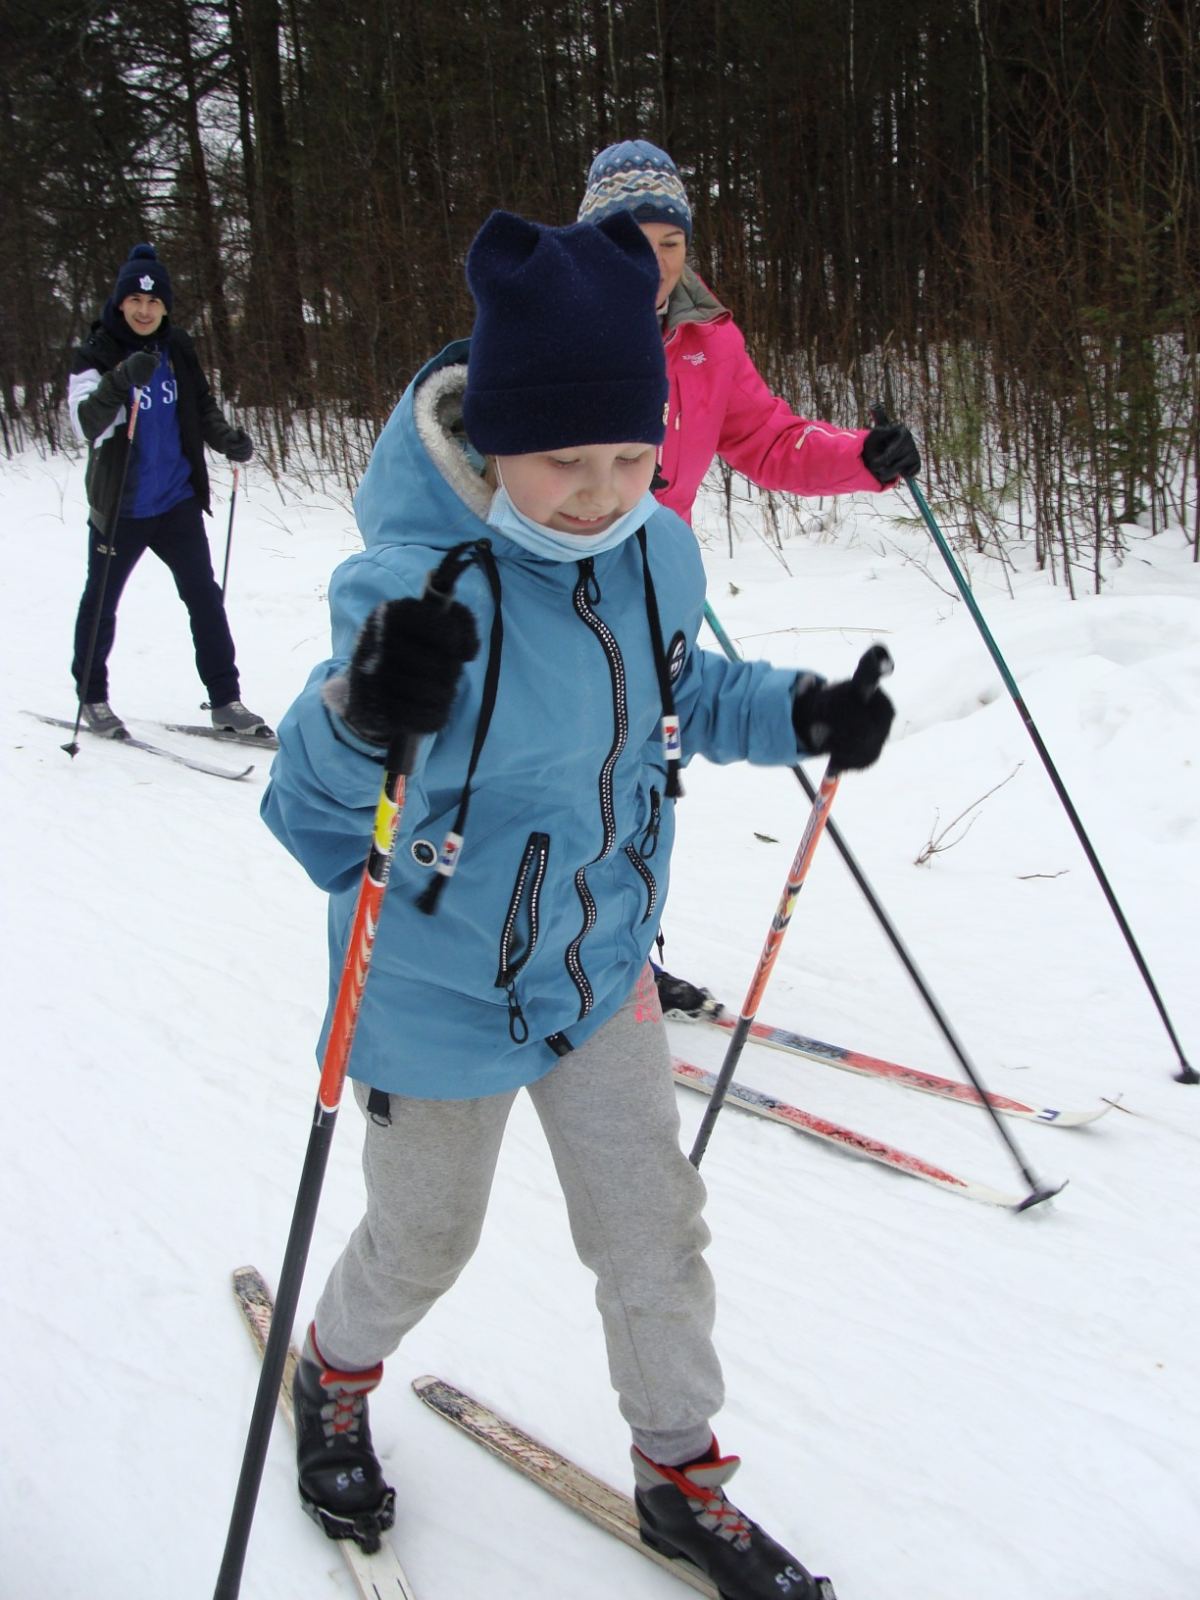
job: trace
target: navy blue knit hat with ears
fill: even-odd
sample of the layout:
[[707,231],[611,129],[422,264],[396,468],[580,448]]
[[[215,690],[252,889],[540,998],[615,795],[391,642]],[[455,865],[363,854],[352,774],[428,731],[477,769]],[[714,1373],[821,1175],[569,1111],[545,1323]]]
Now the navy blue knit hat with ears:
[[464,422],[470,442],[483,454],[522,454],[582,445],[631,442],[661,444],[668,388],[662,339],[655,304],[660,279],[655,254],[629,215],[615,215],[599,225],[546,226],[498,210],[489,217],[471,245],[465,268],[476,306],[464,400]]
[[639,222],[657,222],[675,225],[683,230],[690,245],[692,233],[692,212],[680,175],[670,155],[646,140],[631,140],[608,146],[593,159],[578,214],[578,220],[596,222],[619,211],[627,211]]
[[171,282],[167,269],[157,258],[154,246],[143,243],[134,246],[118,273],[112,297],[113,305],[118,308],[127,296],[138,293],[154,295],[162,301],[167,311],[171,309],[173,297]]

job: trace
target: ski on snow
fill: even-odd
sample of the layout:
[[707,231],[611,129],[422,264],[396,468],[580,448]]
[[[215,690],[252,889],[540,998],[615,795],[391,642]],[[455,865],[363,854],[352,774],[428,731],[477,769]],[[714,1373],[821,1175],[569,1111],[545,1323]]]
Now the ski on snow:
[[[135,737],[114,738],[109,736],[95,736],[104,738],[106,743],[139,750],[163,758],[192,770],[216,777],[236,781],[246,778],[254,769],[252,765],[236,770],[207,763],[173,750],[153,744]],[[35,712],[26,712],[41,722],[64,729],[74,729],[74,721],[62,719]],[[92,734],[85,724],[81,724],[80,732]]]
[[[903,1065],[757,1021],[750,1027],[749,1038],[767,1047],[825,1065],[868,1076],[967,1105],[984,1107],[985,1099],[971,1084]],[[1071,1110],[1037,1105],[995,1093],[987,1093],[985,1102],[1002,1114],[1061,1127],[1083,1126],[1095,1121],[1112,1108],[1106,1103],[1093,1109]],[[724,1010],[692,1019],[676,1013],[669,1016],[670,1021],[699,1022],[731,1034],[739,1019]]]
[[166,723],[157,724],[167,731],[193,736],[212,739],[219,742],[234,743],[270,751],[278,750],[278,738],[273,734],[240,734],[228,729],[219,729],[210,725],[189,725]]
[[[415,1593],[389,1541],[385,1536],[378,1552],[368,1556],[353,1539],[334,1540],[363,1600],[415,1600]],[[260,1272],[252,1266],[242,1266],[232,1274],[233,1291],[243,1318],[253,1338],[260,1357],[265,1350],[274,1307],[271,1293]],[[292,1378],[298,1354],[294,1344],[289,1346],[278,1402],[279,1409],[293,1429]]]
[[[439,1378],[427,1375],[413,1380],[413,1389],[424,1403],[508,1465],[520,1472],[563,1503],[711,1600],[717,1600],[718,1591],[711,1581],[688,1561],[666,1557],[641,1542],[633,1500],[549,1446],[537,1440],[455,1386]],[[823,1600],[836,1600],[830,1580],[821,1578]]]
[[[890,1144],[813,1114],[735,1080],[727,1088],[727,1102],[741,1110],[789,1126],[795,1130],[944,1189],[978,1201],[1015,1210],[1022,1208],[1022,1197],[994,1189],[990,1186],[952,1172]],[[716,1076],[673,1056],[673,1070],[676,1083],[710,1096],[716,1084]]]

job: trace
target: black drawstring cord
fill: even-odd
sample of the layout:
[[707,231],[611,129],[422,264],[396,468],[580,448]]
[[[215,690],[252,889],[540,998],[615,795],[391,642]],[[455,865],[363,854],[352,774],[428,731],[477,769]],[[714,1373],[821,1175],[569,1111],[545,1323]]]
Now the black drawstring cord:
[[668,798],[680,798],[683,794],[680,773],[682,751],[678,718],[675,707],[669,669],[663,644],[660,619],[652,576],[648,559],[645,527],[636,534],[642,558],[647,615],[662,706],[662,735],[667,767],[665,793]]
[[[493,614],[481,704],[467,774],[455,818],[442,846],[434,876],[415,902],[424,914],[433,914],[460,857],[471,798],[471,784],[491,722],[497,698],[503,639],[500,575],[489,541],[480,539],[451,548],[429,581],[426,591],[449,596],[462,572],[474,562],[480,566],[485,574],[493,600]],[[648,560],[644,527],[637,535],[642,558],[647,615],[662,706],[662,736],[667,765],[666,797],[679,798],[684,793],[680,779],[681,742],[653,581]]]
[[489,728],[497,696],[503,636],[499,574],[489,541],[481,540],[458,546],[449,552],[430,581],[429,587],[439,593],[450,593],[462,571],[473,562],[481,566],[487,579],[493,600],[493,615],[480,711],[467,773],[456,816],[443,844],[434,876],[416,900],[417,908],[426,914],[433,914],[449,877],[453,875],[461,852],[469,808],[472,780]]

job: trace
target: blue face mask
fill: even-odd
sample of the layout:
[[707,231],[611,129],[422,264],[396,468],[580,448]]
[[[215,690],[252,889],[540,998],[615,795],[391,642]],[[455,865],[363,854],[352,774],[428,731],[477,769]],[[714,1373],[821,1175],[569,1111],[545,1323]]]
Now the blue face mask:
[[488,525],[532,553],[553,561],[576,561],[614,548],[639,529],[658,507],[655,497],[648,489],[634,507],[616,519],[613,524],[602,532],[594,535],[564,533],[548,527],[525,515],[515,506],[501,480],[484,519]]

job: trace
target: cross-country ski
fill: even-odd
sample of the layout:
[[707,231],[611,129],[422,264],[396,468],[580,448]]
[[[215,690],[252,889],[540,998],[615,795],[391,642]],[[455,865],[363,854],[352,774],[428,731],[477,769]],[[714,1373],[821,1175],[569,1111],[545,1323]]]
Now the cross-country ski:
[[[713,1584],[686,1560],[670,1559],[642,1540],[634,1501],[542,1441],[536,1439],[458,1387],[430,1374],[412,1380],[412,1389],[424,1403],[489,1452],[563,1503],[711,1600],[720,1600]],[[836,1600],[831,1582],[819,1578],[813,1600]],[[566,1589],[547,1575],[547,1590]],[[787,1590],[782,1584],[779,1591],[786,1600]]]
[[[165,747],[157,745],[128,734],[123,737],[91,736],[102,738],[104,743],[140,751],[166,760],[194,771],[220,778],[236,781],[246,778],[255,770],[253,764],[237,770],[222,767]],[[47,724],[64,729],[73,729],[75,725],[73,721],[35,712],[26,713]],[[90,733],[86,726],[81,726],[80,733]]]
[[[366,1554],[352,1538],[336,1540],[336,1546],[363,1600],[416,1600],[416,1594],[401,1565],[390,1540],[384,1539],[375,1553]],[[244,1266],[234,1270],[232,1277],[233,1292],[238,1309],[260,1356],[265,1350],[273,1312],[273,1298],[263,1275],[254,1266]],[[289,1346],[277,1408],[288,1424],[290,1438],[295,1426],[292,1386],[299,1353],[293,1344]]]
[[[982,1106],[984,1098],[971,1084],[907,1066],[843,1046],[824,1043],[791,1030],[755,1020],[750,1029],[750,1040],[772,1049],[813,1062],[842,1069],[966,1105]],[[1111,1108],[1102,1103],[1091,1109],[1076,1109],[1042,1106],[990,1091],[985,1098],[992,1107],[1005,1115],[1065,1128],[1084,1126],[1096,1121]],[[701,1015],[696,1021],[728,1034],[737,1020],[724,1010],[716,1015]]]
[[274,733],[243,733],[202,724],[188,724],[162,723],[161,726],[168,731],[229,743],[237,743],[264,750],[271,751],[278,748],[278,741]]
[[[799,1132],[858,1156],[965,1197],[1014,1210],[1021,1209],[1022,1197],[949,1171],[938,1164],[898,1148],[886,1142],[811,1113],[736,1080],[728,1087],[728,1102],[737,1109],[789,1127]],[[714,1075],[678,1058],[672,1059],[675,1083],[703,1094],[711,1094],[716,1081]]]

